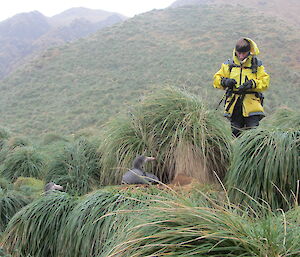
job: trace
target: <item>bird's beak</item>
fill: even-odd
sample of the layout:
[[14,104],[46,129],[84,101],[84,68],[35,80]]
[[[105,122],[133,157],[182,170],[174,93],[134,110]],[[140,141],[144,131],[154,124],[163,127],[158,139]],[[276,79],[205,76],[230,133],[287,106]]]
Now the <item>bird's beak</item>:
[[59,185],[55,184],[54,187],[54,189],[59,190],[63,190],[63,187]]
[[154,157],[146,157],[146,161],[153,161],[157,159]]

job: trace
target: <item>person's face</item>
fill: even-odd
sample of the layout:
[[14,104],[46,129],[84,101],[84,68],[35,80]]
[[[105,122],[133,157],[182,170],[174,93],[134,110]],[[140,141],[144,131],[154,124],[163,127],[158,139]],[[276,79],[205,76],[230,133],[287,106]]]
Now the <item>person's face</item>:
[[239,60],[239,61],[243,61],[244,59],[248,57],[249,53],[250,52],[240,52],[236,51],[236,54]]

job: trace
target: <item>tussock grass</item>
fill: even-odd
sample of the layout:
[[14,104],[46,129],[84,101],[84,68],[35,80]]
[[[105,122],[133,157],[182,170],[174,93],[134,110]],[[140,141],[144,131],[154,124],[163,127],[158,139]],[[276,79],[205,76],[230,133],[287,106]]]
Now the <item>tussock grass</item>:
[[295,219],[299,213],[299,209],[290,215],[286,215],[280,212],[270,212],[261,217],[254,215],[249,216],[248,212],[240,208],[229,203],[215,202],[208,199],[209,204],[197,207],[180,200],[159,201],[159,206],[151,207],[144,213],[144,221],[133,227],[127,232],[129,236],[124,242],[118,244],[111,253],[107,257],[123,256],[121,257],[154,256],[240,256],[298,256],[300,253],[300,238],[299,234],[300,230],[298,223]]
[[132,163],[135,157],[141,154],[152,156],[156,156],[154,144],[151,138],[147,134],[139,120],[136,120],[133,116],[128,118],[120,117],[115,119],[108,124],[104,133],[104,139],[99,150],[102,153],[101,162],[102,171],[100,177],[101,184],[105,185],[114,184],[120,184],[122,175],[127,169],[132,167]]
[[22,147],[20,148],[16,148],[13,152],[9,152],[4,161],[3,166],[2,175],[8,179],[15,181],[19,176],[28,177],[32,177],[40,179],[44,177],[46,167],[46,163],[45,158],[39,151],[32,147]]
[[63,151],[59,152],[51,163],[48,173],[46,177],[46,181],[52,181],[64,187],[64,189],[71,194],[75,194],[82,195],[87,193],[93,190],[99,183],[99,162],[100,156],[97,151],[98,146],[92,143],[88,140],[84,138],[81,138],[66,145]]
[[[143,207],[146,207],[146,204],[131,197],[126,197],[126,194],[113,193],[111,192],[98,191],[87,196],[79,202],[72,212],[70,213],[66,227],[62,235],[62,240],[60,246],[60,256],[71,257],[79,257],[102,256],[103,252],[110,247],[112,243],[111,240],[114,242],[121,231],[123,232],[126,227],[130,226],[130,223],[136,218],[131,214],[133,209],[137,210]],[[131,210],[129,215],[127,210]],[[123,213],[122,210],[126,210]]]
[[[167,188],[163,189],[156,186],[141,187],[131,186],[115,186],[96,191],[83,197],[69,214],[67,223],[66,223],[59,246],[59,256],[72,257],[108,256],[111,252],[114,246],[122,242],[127,239],[129,230],[140,222],[140,214],[144,215],[144,211],[153,205],[158,205],[157,200],[174,199],[181,196],[177,193]],[[199,202],[199,195],[192,197]]]
[[67,216],[73,207],[76,201],[76,199],[65,193],[53,192],[33,202],[25,207],[12,218],[4,234],[4,249],[14,257],[25,257],[29,256],[42,257],[52,257],[57,256],[57,247],[58,243],[61,239],[61,231],[65,226]]
[[245,204],[248,202],[249,196],[258,201],[264,200],[272,209],[281,208],[287,208],[292,205],[297,199],[299,190],[298,185],[300,166],[300,132],[291,130],[285,131],[277,129],[265,129],[261,128],[245,132],[236,142],[234,147],[232,163],[226,177],[226,185],[228,189],[231,200],[237,203]]
[[142,154],[153,156],[157,158],[157,163],[151,167],[151,172],[158,176],[162,181],[166,183],[172,180],[176,173],[181,173],[198,178],[202,183],[215,181],[214,171],[223,179],[228,163],[231,150],[231,134],[230,129],[222,117],[219,117],[216,112],[208,110],[201,100],[195,96],[181,90],[172,87],[159,90],[150,95],[142,101],[128,117],[114,120],[107,125],[103,142],[100,148],[102,155],[102,166],[104,171],[101,178],[104,184],[120,183],[121,177],[128,167],[130,168],[133,160],[137,155]]
[[26,198],[19,192],[12,190],[8,190],[0,188],[0,232],[3,232],[11,218],[23,207],[27,205],[30,201]]
[[281,107],[283,108],[280,108],[274,113],[268,117],[262,122],[262,126],[267,128],[270,127],[275,127],[283,129],[292,129],[296,130],[296,129],[300,130],[300,112],[285,107]]

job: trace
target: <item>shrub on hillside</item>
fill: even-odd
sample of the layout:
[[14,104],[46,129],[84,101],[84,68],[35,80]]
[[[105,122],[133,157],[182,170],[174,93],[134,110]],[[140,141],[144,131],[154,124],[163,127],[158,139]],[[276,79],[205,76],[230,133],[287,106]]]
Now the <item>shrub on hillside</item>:
[[72,194],[82,195],[87,193],[91,191],[99,185],[99,162],[100,156],[97,151],[98,146],[84,138],[80,138],[73,142],[66,144],[64,150],[57,155],[52,162],[49,169],[48,173],[46,177],[46,181],[52,181],[64,187],[64,190]]
[[235,143],[233,153],[233,159],[229,170],[226,176],[226,184],[229,194],[230,199],[236,203],[249,204],[250,196],[258,201],[266,201],[273,209],[280,208],[288,208],[298,197],[299,186],[298,182],[300,169],[300,132],[291,130],[267,129],[260,128],[244,133]]
[[45,171],[46,164],[45,157],[33,147],[22,147],[16,149],[8,154],[3,164],[3,169],[2,173],[5,178],[15,181],[19,176],[26,177],[32,177],[42,179],[44,175]]
[[57,247],[58,243],[61,239],[61,230],[65,227],[66,217],[73,207],[75,203],[76,199],[64,193],[57,192],[53,192],[33,202],[18,212],[11,220],[4,234],[4,249],[14,257],[22,257],[33,256],[38,257],[53,256],[51,257],[57,256]]
[[22,194],[13,190],[0,189],[0,232],[3,232],[11,218],[23,207],[28,204],[31,201]]
[[68,221],[62,234],[62,239],[60,242],[60,256],[71,257],[105,256],[103,253],[106,248],[111,248],[106,246],[111,240],[115,241],[117,236],[129,226],[133,219],[127,214],[128,210],[138,210],[142,206],[146,207],[144,203],[132,197],[126,197],[126,194],[114,193],[101,191],[97,191],[80,200],[76,206],[70,213],[68,217]]

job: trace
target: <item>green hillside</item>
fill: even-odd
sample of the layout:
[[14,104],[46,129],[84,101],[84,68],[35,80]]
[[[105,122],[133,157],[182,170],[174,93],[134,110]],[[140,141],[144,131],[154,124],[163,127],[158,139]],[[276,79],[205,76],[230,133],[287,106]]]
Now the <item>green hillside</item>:
[[101,31],[93,36],[59,48],[50,49],[41,56],[9,77],[0,84],[0,115],[1,126],[6,127],[14,132],[35,135],[51,131],[62,133],[72,133],[85,127],[99,127],[110,117],[121,111],[130,111],[130,106],[154,88],[166,85],[179,86],[208,99],[213,108],[223,93],[212,88],[212,78],[222,62],[231,56],[234,43],[241,36],[248,36],[257,42],[261,51],[261,58],[271,76],[271,88],[266,94],[266,111],[270,113],[278,106],[285,105],[294,108],[300,108],[299,93],[299,57],[293,53],[300,40],[298,29],[287,26],[284,22],[272,17],[257,15],[252,10],[239,7],[223,6],[218,7],[203,6],[201,7],[184,7],[154,11],[137,16],[124,22]]
[[261,12],[260,15],[270,15],[275,16],[288,22],[294,25],[300,26],[300,17],[298,14],[300,6],[300,2],[297,0],[273,0],[269,1],[263,0],[242,0],[244,1],[236,0],[229,0],[231,1],[225,0],[176,0],[170,7],[175,7],[191,5],[201,5],[205,4],[212,5],[226,4],[243,6],[248,9],[249,7],[253,8],[257,12]]

